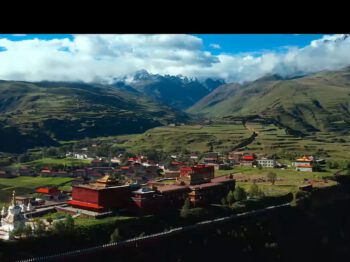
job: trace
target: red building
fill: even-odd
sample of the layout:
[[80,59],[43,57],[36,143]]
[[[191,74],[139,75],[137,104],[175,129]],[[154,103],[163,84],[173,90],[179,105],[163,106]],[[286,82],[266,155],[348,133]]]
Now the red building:
[[243,155],[240,161],[240,165],[243,166],[253,166],[253,165],[255,161],[255,155],[253,154],[247,154]]
[[131,198],[134,205],[132,206],[138,210],[141,210],[145,212],[155,212],[161,210],[164,206],[164,200],[165,200],[164,196],[160,194],[151,188],[145,187],[132,192],[133,196]]
[[88,210],[100,212],[118,208],[127,208],[130,202],[131,192],[129,185],[122,185],[118,184],[118,181],[112,179],[107,175],[102,178],[95,181],[95,183],[74,185],[72,189],[72,200],[68,201],[68,204],[74,207]]
[[61,194],[61,191],[56,187],[40,187],[35,190],[36,193],[39,193],[43,195],[46,200],[58,200]]
[[134,196],[132,201],[138,201],[136,206],[144,211],[165,210],[168,208],[180,208],[183,204],[186,198],[189,198],[192,206],[195,207],[207,205],[211,203],[219,203],[222,197],[226,197],[229,191],[235,188],[235,181],[232,176],[223,176],[214,178],[214,171],[213,166],[209,166],[201,165],[202,166],[186,167],[181,169],[181,176],[177,184],[172,185],[155,182],[148,183],[149,187],[153,188],[143,192],[141,190],[133,192]]
[[185,183],[185,184],[190,185],[198,184],[207,182],[214,178],[214,166],[202,165],[195,165],[197,166],[187,167],[182,167],[180,170],[180,176],[178,180]]

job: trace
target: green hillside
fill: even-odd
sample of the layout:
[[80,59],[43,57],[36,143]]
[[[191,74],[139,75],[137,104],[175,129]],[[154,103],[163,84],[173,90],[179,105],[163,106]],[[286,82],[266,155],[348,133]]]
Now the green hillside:
[[272,119],[277,122],[286,127],[306,133],[311,133],[315,131],[332,131],[347,132],[350,128],[350,67],[342,70],[336,71],[322,72],[308,76],[291,79],[283,79],[277,76],[270,76],[259,79],[253,82],[241,85],[237,84],[231,84],[220,86],[189,109],[188,112],[196,114],[202,114],[209,117],[240,116],[256,115],[262,118]]
[[37,146],[57,145],[57,140],[64,140],[81,139],[87,137],[105,136],[129,133],[140,133],[150,128],[170,123],[186,121],[187,117],[184,113],[174,111],[167,107],[158,104],[141,95],[137,95],[108,86],[73,83],[57,83],[45,82],[37,83],[6,81],[0,81],[0,151],[19,152]]

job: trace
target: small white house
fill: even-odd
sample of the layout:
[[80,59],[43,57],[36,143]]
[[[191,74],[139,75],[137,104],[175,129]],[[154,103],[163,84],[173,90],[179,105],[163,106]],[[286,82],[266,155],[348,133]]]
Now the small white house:
[[265,158],[261,158],[256,160],[258,164],[262,166],[263,167],[272,167],[276,166],[276,160],[272,159]]

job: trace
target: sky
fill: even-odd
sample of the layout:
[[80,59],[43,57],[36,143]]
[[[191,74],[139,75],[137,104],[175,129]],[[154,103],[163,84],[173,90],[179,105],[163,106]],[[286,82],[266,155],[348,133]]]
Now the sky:
[[69,34],[23,35],[10,35],[0,34],[0,79],[5,80],[38,81],[76,81],[109,83],[125,76],[130,76],[138,70],[146,70],[150,73],[159,74],[181,75],[201,79],[210,78],[223,79],[227,82],[239,82],[252,81],[267,74],[279,74],[283,76],[312,73],[324,70],[336,70],[350,65],[350,38],[342,39],[343,35],[297,34],[221,34],[169,35],[165,34],[155,35],[73,35]]

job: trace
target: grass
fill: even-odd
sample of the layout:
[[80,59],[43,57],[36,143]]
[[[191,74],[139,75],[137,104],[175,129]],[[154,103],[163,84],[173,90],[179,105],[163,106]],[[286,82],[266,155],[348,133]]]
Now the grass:
[[83,160],[71,158],[42,158],[37,160],[25,163],[25,165],[57,165],[59,164],[69,166],[80,164],[88,164],[92,162],[89,160]]
[[80,216],[76,218],[75,219],[75,225],[80,226],[87,227],[94,226],[98,225],[111,223],[115,223],[118,221],[123,221],[135,219],[135,217],[123,216],[116,216],[108,217],[97,219],[85,217],[80,217]]
[[188,125],[172,127],[168,127],[168,126],[153,128],[142,134],[137,135],[121,136],[114,138],[119,138],[124,141],[113,144],[116,145],[115,146],[138,152],[152,148],[161,149],[166,152],[170,152],[181,151],[185,149],[191,151],[203,152],[208,151],[210,147],[209,142],[213,142],[214,150],[219,151],[229,150],[236,144],[249,137],[252,133],[241,124],[214,124],[209,126],[205,125]]
[[[304,179],[315,180],[321,180],[325,177],[332,176],[336,171],[316,172],[308,172],[296,171],[292,168],[283,170],[281,169],[264,168],[260,170],[258,168],[248,167],[236,167],[232,170],[220,170],[216,171],[215,175],[218,176],[227,175],[231,173],[236,174],[240,174],[247,179],[251,178],[252,180],[245,182],[237,181],[237,185],[241,186],[247,190],[248,190],[253,183],[252,179],[256,179],[260,177],[266,177],[269,172],[275,172],[277,176],[277,180],[273,186],[270,182],[257,182],[257,185],[263,190],[266,195],[277,195],[284,194],[290,192],[296,192],[300,186],[305,184]],[[326,183],[315,183],[314,185],[315,187],[322,186],[331,186],[337,183],[334,181],[329,181]]]
[[0,205],[8,205],[10,199],[12,194],[12,191],[15,190],[17,195],[27,195],[33,193],[36,188],[42,186],[47,186],[49,185],[54,186],[58,186],[62,190],[69,190],[70,182],[74,179],[72,178],[48,177],[23,177],[10,178],[0,178]]

